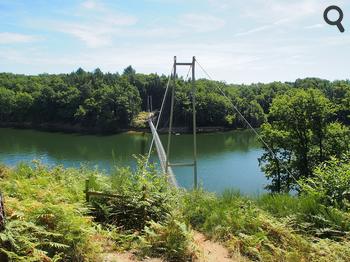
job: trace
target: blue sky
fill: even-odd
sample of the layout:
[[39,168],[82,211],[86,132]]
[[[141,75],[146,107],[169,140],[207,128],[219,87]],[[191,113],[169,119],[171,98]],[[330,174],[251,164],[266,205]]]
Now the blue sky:
[[[118,72],[130,64],[134,66],[138,72],[147,73],[155,72],[168,75],[174,54],[178,56],[178,60],[187,61],[194,55],[215,79],[233,83],[242,83],[280,81],[292,81],[298,78],[312,76],[330,79],[348,79],[350,72],[350,2],[345,0],[248,0],[244,1],[230,0],[85,0],[78,1],[54,0],[49,1],[41,0],[0,0],[0,71],[29,74],[48,73],[64,73],[73,71],[80,67],[90,71],[98,67],[103,71]],[[323,11],[329,4],[336,4],[342,7],[345,15],[343,23],[346,31],[343,35],[334,27],[327,25],[323,20]]]

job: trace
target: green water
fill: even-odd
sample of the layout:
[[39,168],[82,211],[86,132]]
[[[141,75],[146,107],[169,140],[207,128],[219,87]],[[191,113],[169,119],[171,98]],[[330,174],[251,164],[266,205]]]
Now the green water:
[[[22,161],[29,162],[36,158],[49,165],[61,164],[67,167],[79,167],[82,163],[91,166],[96,166],[109,172],[114,165],[121,166],[135,166],[135,160],[132,155],[144,154],[148,152],[149,143],[151,138],[149,134],[121,134],[105,136],[53,133],[30,130],[24,130],[5,128],[0,128],[0,163],[13,166]],[[203,187],[211,191],[220,192],[227,188],[237,189],[244,193],[255,194],[262,192],[267,182],[258,165],[258,157],[263,153],[254,134],[247,131],[235,131],[223,133],[198,134],[198,168],[199,180]],[[190,162],[192,155],[192,135],[187,135],[173,136],[173,144],[171,152],[171,162]],[[179,185],[188,188],[192,187],[192,168],[178,167],[174,169]],[[166,136],[161,136],[162,141],[166,140]],[[156,161],[155,154],[152,159]]]

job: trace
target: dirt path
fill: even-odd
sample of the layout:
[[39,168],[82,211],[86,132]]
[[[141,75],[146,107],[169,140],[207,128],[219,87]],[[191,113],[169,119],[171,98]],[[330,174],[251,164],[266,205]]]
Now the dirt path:
[[198,248],[200,253],[200,258],[199,256],[198,261],[203,262],[230,262],[234,261],[230,257],[229,252],[225,247],[220,244],[216,242],[214,242],[206,238],[202,233],[196,232],[195,231],[194,239]]
[[[198,258],[194,261],[199,262],[232,262],[232,261],[236,262],[247,261],[239,256],[233,257],[235,258],[230,257],[229,251],[221,244],[208,239],[201,233],[195,232],[194,236],[194,240],[199,252]],[[131,262],[140,261],[130,252],[120,254],[116,253],[107,253],[102,257],[104,257],[103,262]],[[157,258],[150,258],[141,261],[148,262],[161,262],[164,260]]]
[[[120,254],[116,253],[109,253],[104,255],[103,258],[104,256],[103,262],[135,262],[139,261],[131,252],[127,252],[125,253]],[[163,262],[163,260],[156,258],[151,258],[142,260],[144,262]]]

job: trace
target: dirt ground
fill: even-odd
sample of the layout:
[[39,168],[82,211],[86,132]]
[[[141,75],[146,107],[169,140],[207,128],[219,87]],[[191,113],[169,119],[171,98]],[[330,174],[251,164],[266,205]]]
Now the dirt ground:
[[[208,239],[202,234],[198,232],[195,232],[194,239],[199,252],[198,257],[195,261],[198,262],[239,262],[248,261],[238,255],[233,258],[230,255],[228,250],[221,244]],[[109,253],[103,254],[103,262],[132,262],[139,261],[130,251],[125,253]],[[148,262],[163,262],[164,260],[157,258],[147,258],[141,261]]]

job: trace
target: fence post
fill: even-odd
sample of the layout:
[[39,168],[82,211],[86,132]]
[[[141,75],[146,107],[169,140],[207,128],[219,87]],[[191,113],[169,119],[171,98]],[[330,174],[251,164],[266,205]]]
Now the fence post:
[[5,213],[4,202],[2,193],[0,193],[0,231],[4,230],[5,228]]
[[86,197],[86,202],[89,202],[89,179],[86,179],[85,184],[85,192],[84,190]]

